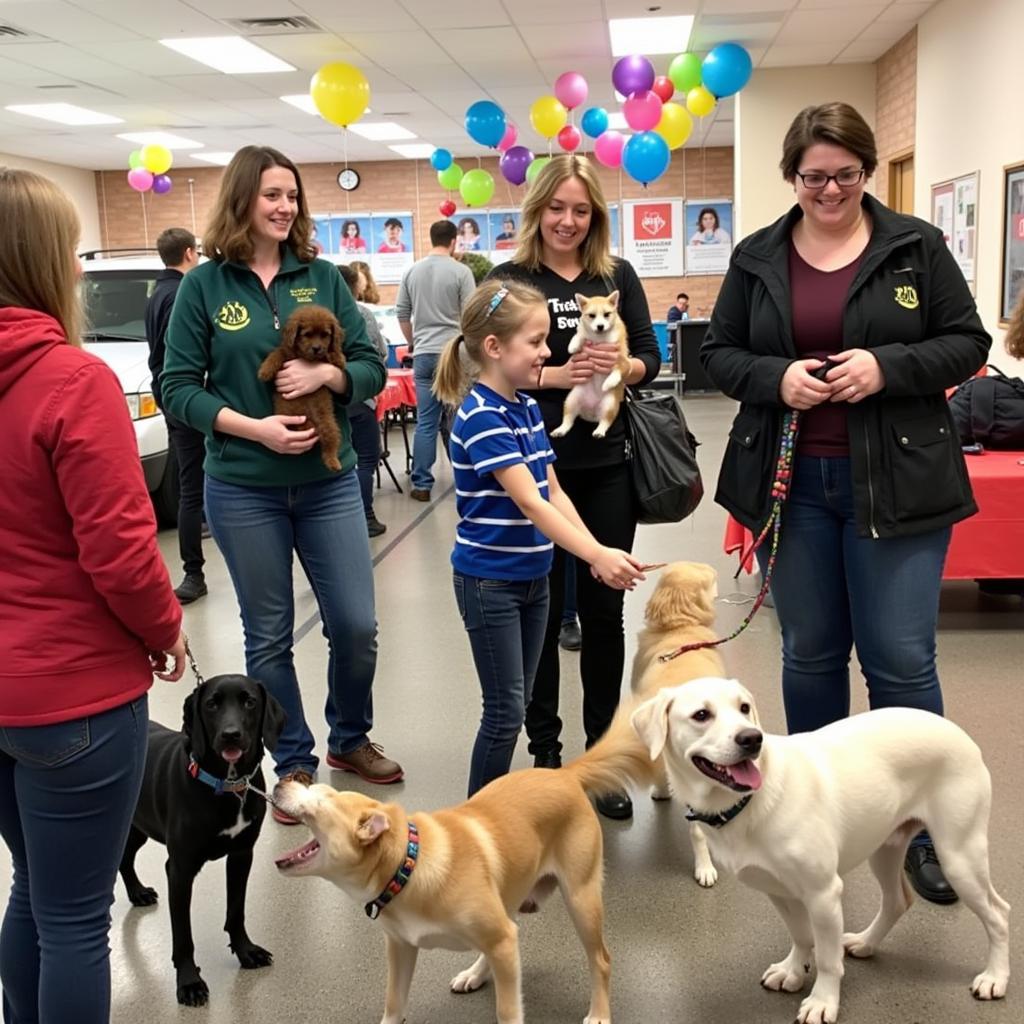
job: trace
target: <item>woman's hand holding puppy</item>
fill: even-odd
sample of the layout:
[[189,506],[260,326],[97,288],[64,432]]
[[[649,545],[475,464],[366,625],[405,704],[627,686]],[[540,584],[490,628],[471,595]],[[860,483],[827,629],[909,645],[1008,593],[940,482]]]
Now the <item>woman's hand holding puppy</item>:
[[314,393],[324,386],[339,394],[344,393],[347,385],[347,375],[332,364],[324,362],[313,362],[301,359],[288,359],[283,365],[281,369],[274,377],[275,388],[282,397],[290,400]]

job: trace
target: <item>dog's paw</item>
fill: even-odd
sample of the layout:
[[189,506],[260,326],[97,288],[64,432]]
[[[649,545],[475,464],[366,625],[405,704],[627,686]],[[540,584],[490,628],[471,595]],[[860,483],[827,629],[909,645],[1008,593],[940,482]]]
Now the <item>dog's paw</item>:
[[652,786],[651,795],[652,800],[660,802],[672,800],[672,791],[669,785],[659,785]]
[[811,993],[801,1004],[796,1019],[796,1024],[835,1024],[838,1016],[839,1006],[838,1001],[824,999]]
[[531,914],[539,912],[540,907],[539,903],[533,898],[527,898],[519,905],[519,913],[524,914]]
[[459,973],[451,981],[450,988],[453,993],[467,993],[478,990],[486,983],[490,975],[490,971],[485,959],[481,956],[471,967]]
[[176,991],[177,1001],[181,1005],[197,1007],[207,1005],[209,998],[209,990],[207,985],[199,976],[198,968],[195,968],[194,977],[186,981],[179,980]]
[[564,437],[569,431],[570,427],[562,425],[551,432],[550,436],[556,438]]
[[706,865],[696,865],[694,871],[694,877],[700,886],[706,888],[713,887],[717,881],[718,877],[718,873],[713,864],[709,863]]
[[253,943],[242,949],[233,950],[242,969],[257,969],[273,965],[273,953]]
[[588,1015],[583,1020],[583,1024],[611,1024],[611,1016],[594,1016]]
[[971,992],[976,999],[985,1001],[1004,998],[1008,984],[1008,973],[999,974],[989,971],[984,971],[975,977],[971,984]]
[[781,962],[771,964],[762,976],[760,984],[767,990],[776,991],[796,992],[801,990],[804,986],[809,967],[805,965],[800,965],[795,969],[788,959]]
[[149,906],[155,905],[158,901],[158,893],[153,887],[141,887],[128,892],[128,897],[131,904],[138,907]]
[[600,425],[593,431],[592,436],[596,438],[603,438],[607,435],[608,426]]
[[844,933],[842,939],[844,949],[847,954],[855,958],[868,958],[874,955],[875,951],[875,946],[866,940],[867,931],[859,933]]

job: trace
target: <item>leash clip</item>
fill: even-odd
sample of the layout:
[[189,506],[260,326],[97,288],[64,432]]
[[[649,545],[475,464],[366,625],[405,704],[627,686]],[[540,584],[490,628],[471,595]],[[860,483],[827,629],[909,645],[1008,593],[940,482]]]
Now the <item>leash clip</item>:
[[196,680],[196,688],[201,687],[205,681],[198,668],[197,664],[190,647],[187,635],[184,637],[185,651],[189,664],[191,670]]

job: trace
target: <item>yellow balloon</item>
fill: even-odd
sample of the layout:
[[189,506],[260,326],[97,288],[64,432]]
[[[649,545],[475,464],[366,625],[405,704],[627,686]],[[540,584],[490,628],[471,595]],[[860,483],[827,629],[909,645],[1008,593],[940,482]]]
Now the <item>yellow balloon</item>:
[[536,100],[530,108],[530,121],[535,130],[542,136],[546,138],[553,138],[567,122],[568,116],[567,110],[555,96],[547,95]]
[[149,144],[142,147],[140,154],[143,167],[154,174],[163,174],[171,167],[173,160],[173,153],[163,145]]
[[337,125],[346,127],[359,119],[367,108],[370,97],[370,86],[364,74],[357,68],[342,61],[323,65],[311,78],[310,94],[319,113],[327,120]]
[[716,105],[715,96],[705,87],[701,85],[689,90],[686,100],[686,108],[695,116],[702,117],[711,113]]
[[672,102],[663,103],[661,120],[653,130],[664,139],[672,151],[684,145],[692,132],[693,122],[688,112],[679,104]]

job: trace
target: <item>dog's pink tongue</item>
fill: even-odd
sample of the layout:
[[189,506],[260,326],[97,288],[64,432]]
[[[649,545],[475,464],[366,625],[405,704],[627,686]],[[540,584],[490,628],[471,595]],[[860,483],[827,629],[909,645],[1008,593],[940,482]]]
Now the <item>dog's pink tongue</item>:
[[728,767],[728,771],[734,781],[753,790],[760,788],[762,781],[761,775],[755,764],[749,760],[745,760]]

